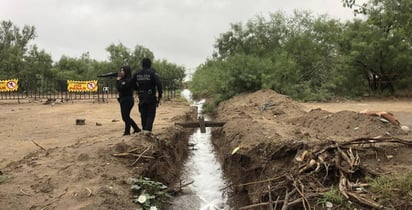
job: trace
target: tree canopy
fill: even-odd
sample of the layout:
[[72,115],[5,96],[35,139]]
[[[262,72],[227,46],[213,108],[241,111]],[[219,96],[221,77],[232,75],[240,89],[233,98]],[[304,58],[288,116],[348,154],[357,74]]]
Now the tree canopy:
[[145,57],[153,59],[153,67],[157,69],[162,79],[166,80],[170,80],[181,83],[184,77],[185,68],[165,60],[156,60],[153,52],[149,49],[137,44],[132,50],[120,43],[118,44],[111,44],[105,49],[109,54],[108,61],[98,61],[92,58],[88,52],[83,53],[80,57],[76,58],[63,55],[58,61],[53,62],[51,55],[42,50],[40,50],[38,46],[29,44],[36,38],[36,28],[33,26],[25,26],[21,29],[10,21],[1,21],[0,28],[0,79],[19,78],[23,79],[27,78],[34,79],[48,79],[69,80],[96,79],[98,75],[109,72],[117,72],[124,65],[129,65],[136,72],[141,66],[140,61]]
[[244,23],[236,23],[232,24],[229,31],[221,33],[215,42],[213,57],[200,66],[194,74],[191,86],[195,94],[213,96],[217,96],[219,101],[229,98],[242,92],[268,88],[301,100],[328,100],[337,96],[350,97],[355,97],[373,94],[391,94],[400,93],[411,89],[412,69],[411,39],[408,35],[411,29],[410,24],[411,14],[410,10],[412,2],[404,0],[371,0],[361,5],[352,0],[343,1],[344,5],[353,9],[355,14],[364,16],[364,18],[355,18],[350,21],[342,22],[324,15],[320,16],[313,16],[311,12],[303,11],[297,11],[292,15],[288,16],[281,12],[271,13],[267,19],[262,16],[255,17]]

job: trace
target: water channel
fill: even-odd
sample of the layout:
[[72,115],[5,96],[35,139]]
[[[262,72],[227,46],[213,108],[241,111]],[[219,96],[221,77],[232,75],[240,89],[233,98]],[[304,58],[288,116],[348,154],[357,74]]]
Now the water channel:
[[[224,179],[222,169],[214,151],[211,141],[211,128],[206,128],[206,133],[201,133],[199,128],[190,136],[189,144],[194,146],[184,166],[184,170],[182,179],[182,183],[194,182],[184,189],[182,195],[176,197],[171,208],[172,209],[187,210],[191,209],[208,210],[226,210],[230,209],[227,195],[221,189],[227,186],[228,182]],[[204,103],[204,100],[198,101],[193,101],[191,92],[187,89],[184,89],[181,94],[192,106],[196,106],[198,111],[198,118],[202,113],[202,107]],[[204,115],[205,120],[211,120],[208,116]]]

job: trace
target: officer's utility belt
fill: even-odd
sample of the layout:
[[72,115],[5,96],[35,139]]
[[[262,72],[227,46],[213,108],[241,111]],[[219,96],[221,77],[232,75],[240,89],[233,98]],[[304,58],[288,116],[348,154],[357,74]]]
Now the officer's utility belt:
[[152,95],[155,93],[150,89],[148,90],[139,90],[136,92],[140,95]]

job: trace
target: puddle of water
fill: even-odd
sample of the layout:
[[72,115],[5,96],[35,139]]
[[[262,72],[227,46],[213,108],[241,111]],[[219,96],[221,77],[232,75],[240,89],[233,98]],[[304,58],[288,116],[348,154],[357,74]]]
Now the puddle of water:
[[[193,181],[193,184],[189,185],[183,192],[181,196],[176,197],[174,201],[171,209],[189,209],[212,210],[218,209],[220,210],[224,209],[225,210],[230,209],[227,203],[228,198],[222,190],[229,183],[223,179],[223,172],[215,154],[213,146],[211,142],[211,129],[206,127],[206,133],[201,133],[199,128],[190,136],[189,143],[195,145],[185,164],[182,180],[186,183]],[[186,89],[180,94],[194,106],[198,106],[198,115],[201,115],[202,110],[202,106],[205,101],[203,100],[196,102],[192,100],[192,93]],[[210,120],[206,115],[204,120]]]

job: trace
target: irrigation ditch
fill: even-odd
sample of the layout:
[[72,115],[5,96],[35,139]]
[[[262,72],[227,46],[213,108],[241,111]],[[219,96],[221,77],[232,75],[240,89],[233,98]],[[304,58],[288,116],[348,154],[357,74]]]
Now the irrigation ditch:
[[[196,171],[185,174],[196,174],[190,178],[185,178],[186,182],[201,177],[186,192],[175,209],[315,209],[394,209],[409,207],[409,198],[401,196],[409,193],[405,190],[397,196],[395,202],[388,202],[386,198],[381,200],[376,199],[382,195],[376,194],[376,179],[391,172],[394,176],[411,170],[409,162],[403,157],[411,153],[410,147],[412,143],[408,138],[409,131],[405,132],[399,122],[386,120],[381,115],[370,115],[363,112],[343,111],[332,113],[319,109],[304,111],[300,104],[285,96],[270,90],[264,90],[242,95],[221,103],[216,111],[215,119],[226,122],[224,127],[210,130],[211,137],[208,141],[212,144],[207,151],[216,159],[205,160],[193,158],[196,164],[205,165],[216,162],[220,168],[208,167],[216,172],[213,174],[198,166],[194,166],[190,157],[185,166]],[[198,189],[214,191],[214,195],[220,194],[219,200],[205,198]],[[215,187],[211,179],[218,177],[225,177],[219,186]],[[197,182],[206,183],[204,188],[195,186]]]

